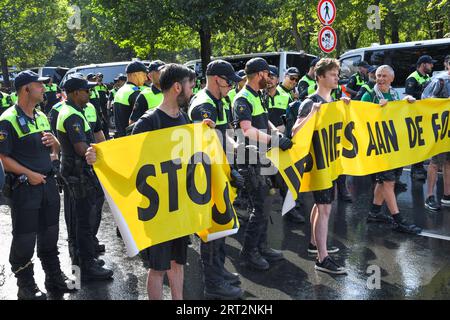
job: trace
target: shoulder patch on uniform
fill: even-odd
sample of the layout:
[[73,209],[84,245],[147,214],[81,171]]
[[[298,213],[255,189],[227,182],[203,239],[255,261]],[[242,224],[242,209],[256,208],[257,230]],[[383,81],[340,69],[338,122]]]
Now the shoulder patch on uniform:
[[249,93],[246,91],[245,90],[242,94],[242,96],[248,97]]
[[139,87],[135,86],[134,85],[132,89],[135,91],[139,91],[141,89]]
[[2,142],[6,140],[7,140],[8,136],[8,132],[4,130],[0,130],[0,142]]
[[72,125],[72,126],[74,130],[78,133],[80,133],[81,129],[81,124],[77,122]]

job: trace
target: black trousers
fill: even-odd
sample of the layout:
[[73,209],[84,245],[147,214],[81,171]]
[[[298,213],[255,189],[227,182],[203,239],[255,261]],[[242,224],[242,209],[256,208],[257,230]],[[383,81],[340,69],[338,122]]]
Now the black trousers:
[[261,167],[253,165],[248,165],[246,173],[244,175],[246,189],[248,192],[249,200],[251,208],[250,213],[250,217],[245,232],[243,247],[243,251],[250,251],[263,245],[267,242],[267,236],[268,218],[271,211],[273,198],[269,193],[270,189],[269,176],[261,176]]
[[205,243],[201,240],[200,250],[203,269],[204,283],[206,287],[214,287],[221,284],[224,280],[224,266],[226,253],[225,252],[225,238],[221,238],[216,240]]
[[11,193],[12,240],[9,260],[13,271],[17,277],[19,286],[24,286],[34,284],[33,273],[33,267],[31,260],[34,254],[34,249],[37,241],[37,254],[41,261],[44,270],[47,276],[50,276],[61,272],[57,244],[59,233],[60,198],[55,179],[49,174],[46,179],[46,184],[34,186],[26,184],[20,185]]

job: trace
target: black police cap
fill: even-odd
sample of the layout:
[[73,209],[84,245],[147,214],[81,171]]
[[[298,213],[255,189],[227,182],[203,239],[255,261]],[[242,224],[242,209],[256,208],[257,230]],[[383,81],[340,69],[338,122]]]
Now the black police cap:
[[49,81],[49,77],[41,77],[36,73],[30,70],[26,70],[21,72],[15,77],[14,84],[16,90],[23,86],[33,82],[42,82]]
[[270,71],[269,65],[265,59],[259,57],[257,58],[253,58],[248,61],[245,66],[245,73],[248,75],[263,71]]
[[127,74],[131,73],[142,72],[148,72],[148,70],[144,63],[143,63],[139,61],[134,61],[130,63],[129,63],[126,68],[126,72]]
[[209,63],[206,70],[206,75],[209,76],[221,76],[225,77],[230,80],[235,82],[239,82],[243,80],[241,77],[236,74],[233,67],[229,62],[222,60],[216,60]]
[[118,74],[116,78],[117,78],[118,81],[127,81],[127,76],[121,73],[119,74]]
[[316,58],[315,58],[311,61],[310,66],[311,67],[315,67],[316,65],[320,60],[320,58],[318,57]]
[[273,76],[279,77],[279,70],[276,66],[272,65],[269,65],[269,74]]
[[75,73],[70,75],[69,75],[62,85],[61,85],[63,89],[67,92],[72,92],[78,90],[87,90],[92,88],[96,86],[98,84],[94,82],[90,82],[83,78],[83,75],[80,73]]
[[166,64],[166,63],[160,60],[155,60],[151,62],[148,68],[148,72],[158,71],[162,69]]
[[437,63],[437,60],[431,59],[433,58],[429,55],[424,55],[422,56],[418,59],[417,64],[418,66],[423,63],[430,63],[434,64]]
[[376,72],[377,68],[376,66],[371,66],[368,68],[368,72],[371,73],[372,73]]
[[245,70],[242,69],[238,71],[237,74],[239,77],[243,78],[247,77],[246,76]]

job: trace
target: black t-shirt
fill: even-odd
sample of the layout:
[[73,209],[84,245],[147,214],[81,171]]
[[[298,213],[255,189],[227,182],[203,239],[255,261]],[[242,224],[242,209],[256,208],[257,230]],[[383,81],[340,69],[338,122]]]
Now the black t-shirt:
[[310,96],[310,97],[303,101],[299,108],[298,114],[298,118],[304,118],[308,116],[312,109],[313,104],[316,103],[320,102],[324,104],[327,103],[334,101],[327,101],[317,94],[314,94]]
[[[61,153],[64,155],[73,157],[78,156],[75,151],[74,145],[77,143],[83,142],[89,145],[96,142],[95,141],[90,125],[87,129],[84,119],[80,115],[76,114],[71,114],[64,122],[64,128],[66,131],[65,133],[61,131],[57,131],[58,136],[61,146]],[[70,105],[82,114],[84,114],[82,109],[71,104]]]
[[186,114],[182,110],[176,118],[174,118],[168,115],[163,111],[158,108],[154,108],[156,109],[149,110],[137,121],[133,129],[132,134],[137,134],[171,127],[184,125],[189,123],[189,119]]
[[[245,97],[240,97],[234,101],[233,110],[234,108],[234,121],[239,129],[240,121],[251,121],[252,126],[260,130],[269,130],[268,117],[268,113],[265,112],[259,115],[252,117],[253,107]],[[260,95],[247,85],[246,89],[258,99],[260,99]]]
[[[142,95],[142,91],[138,96],[135,103],[131,114],[129,119],[134,122],[136,122],[149,108],[147,100],[143,94]],[[156,95],[157,94],[161,94],[161,91],[153,85],[151,87],[152,92]]]
[[[18,163],[31,170],[43,174],[48,174],[52,169],[52,165],[50,157],[51,149],[50,147],[46,147],[42,142],[42,132],[32,133],[19,138],[19,136],[11,123],[6,120],[0,120],[0,153],[9,157],[17,161]],[[30,118],[24,113],[20,107],[15,107],[19,117],[24,117],[27,123],[30,123],[37,126],[36,119],[38,113],[34,112],[34,118]]]

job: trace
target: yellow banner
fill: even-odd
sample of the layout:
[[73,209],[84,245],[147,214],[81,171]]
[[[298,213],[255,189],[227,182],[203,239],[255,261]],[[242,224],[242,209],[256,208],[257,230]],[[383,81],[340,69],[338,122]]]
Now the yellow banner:
[[362,176],[408,165],[428,159],[434,155],[450,150],[450,134],[449,121],[450,99],[428,99],[411,103],[404,101],[389,102],[385,107],[375,104],[357,101],[351,101],[349,105],[339,102],[322,105],[318,111],[311,114],[293,138],[294,148],[284,152],[275,147],[266,154],[280,172],[296,200],[299,192],[319,190],[331,187],[333,181],[341,174],[356,176]]
[[202,124],[192,124],[153,131],[109,141],[96,145],[97,159],[94,169],[100,181],[125,243],[129,256],[133,256],[143,249],[162,242],[198,232],[204,241],[210,240],[237,232],[238,220],[231,204],[236,196],[235,192],[230,185],[230,167],[215,131]]

